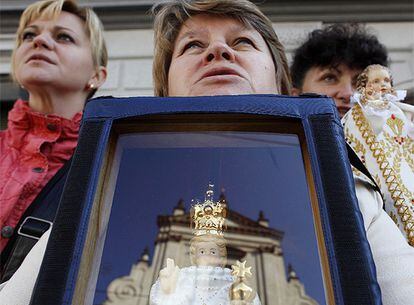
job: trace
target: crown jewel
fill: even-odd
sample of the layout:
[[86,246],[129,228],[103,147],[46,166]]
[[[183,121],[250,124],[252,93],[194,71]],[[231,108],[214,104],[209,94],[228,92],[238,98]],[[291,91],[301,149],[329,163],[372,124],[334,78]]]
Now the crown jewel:
[[223,228],[227,211],[226,204],[219,201],[215,202],[213,197],[214,193],[213,189],[214,185],[213,184],[209,184],[205,195],[205,199],[203,203],[198,202],[192,206],[191,213],[192,222],[194,223],[194,235],[198,236],[203,235],[209,234],[223,236]]

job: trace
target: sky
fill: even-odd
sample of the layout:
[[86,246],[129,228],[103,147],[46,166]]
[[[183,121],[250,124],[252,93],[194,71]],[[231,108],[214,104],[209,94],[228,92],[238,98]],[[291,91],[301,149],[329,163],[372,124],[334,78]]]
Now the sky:
[[94,304],[101,304],[106,298],[106,288],[114,278],[129,275],[132,264],[138,261],[144,248],[149,247],[152,256],[154,248],[154,242],[158,229],[156,222],[157,216],[171,214],[179,199],[183,198],[187,211],[193,198],[203,200],[208,183],[214,184],[215,197],[216,201],[223,188],[230,208],[256,221],[260,210],[264,211],[270,227],[284,232],[282,247],[286,264],[292,264],[308,295],[315,299],[320,304],[326,304],[312,213],[299,143],[296,136],[269,133],[215,132],[203,133],[162,133],[140,134],[124,136],[119,140],[116,154],[121,160],[106,239],[102,257],[95,295]]

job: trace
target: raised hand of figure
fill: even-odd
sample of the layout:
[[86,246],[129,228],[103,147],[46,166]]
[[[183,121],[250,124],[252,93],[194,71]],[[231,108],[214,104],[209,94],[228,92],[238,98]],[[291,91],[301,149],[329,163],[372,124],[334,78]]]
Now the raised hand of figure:
[[159,278],[162,291],[166,294],[169,294],[174,292],[177,283],[179,272],[180,271],[179,267],[175,265],[175,263],[173,259],[167,258],[166,265],[166,267],[160,270]]

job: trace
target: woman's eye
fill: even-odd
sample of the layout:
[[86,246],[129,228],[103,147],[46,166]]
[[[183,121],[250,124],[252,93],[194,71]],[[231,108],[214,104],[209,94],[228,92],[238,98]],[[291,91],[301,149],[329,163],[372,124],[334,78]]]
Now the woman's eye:
[[322,80],[327,83],[333,83],[337,81],[337,76],[333,74],[327,74],[322,76]]
[[57,35],[57,39],[58,41],[69,42],[74,42],[74,39],[69,35],[65,33],[60,33],[58,34]]
[[215,255],[217,253],[213,250],[211,251],[210,252],[211,255]]
[[254,46],[254,43],[250,39],[243,37],[236,39],[234,43],[236,45],[247,45]]
[[184,46],[182,53],[186,52],[187,50],[192,49],[200,48],[202,47],[202,43],[198,41],[192,41],[188,43]]
[[23,32],[22,36],[22,40],[31,40],[37,35],[34,32],[30,31],[27,31]]

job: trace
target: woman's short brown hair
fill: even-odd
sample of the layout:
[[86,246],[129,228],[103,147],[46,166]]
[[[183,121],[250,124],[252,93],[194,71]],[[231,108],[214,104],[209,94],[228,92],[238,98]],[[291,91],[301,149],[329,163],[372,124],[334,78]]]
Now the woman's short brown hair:
[[23,40],[22,36],[25,29],[31,22],[40,18],[52,19],[57,18],[62,11],[67,12],[79,17],[80,19],[84,21],[85,31],[90,42],[93,62],[96,69],[102,66],[107,67],[108,56],[106,46],[103,35],[103,27],[97,15],[93,11],[92,9],[84,7],[79,7],[75,0],[46,0],[44,1],[38,1],[28,6],[21,15],[18,29],[16,34],[15,47],[12,56],[12,75],[15,80],[15,62],[14,58],[16,50],[21,44]]
[[168,96],[168,75],[174,48],[174,44],[183,23],[192,16],[199,14],[208,14],[235,18],[245,25],[254,29],[261,35],[268,46],[272,55],[276,73],[276,83],[279,93],[286,94],[290,94],[291,84],[287,60],[285,55],[284,48],[280,42],[273,28],[270,20],[259,10],[257,6],[247,0],[172,0],[174,1],[163,2],[153,7],[153,14],[155,15],[154,28],[154,40],[155,48],[153,66],[154,94],[157,96]]

